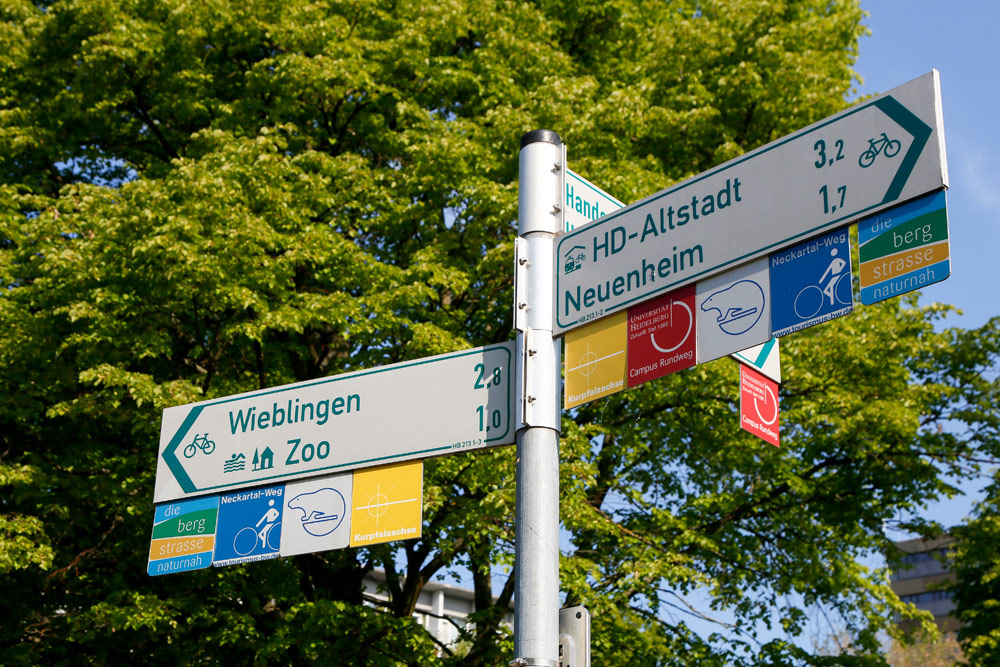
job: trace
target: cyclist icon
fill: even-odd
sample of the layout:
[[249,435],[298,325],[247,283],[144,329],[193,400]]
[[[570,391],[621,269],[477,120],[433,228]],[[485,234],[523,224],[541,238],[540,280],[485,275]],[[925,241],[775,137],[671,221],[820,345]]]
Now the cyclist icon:
[[879,154],[883,154],[888,158],[894,157],[899,151],[901,147],[901,141],[894,139],[889,139],[886,133],[882,132],[880,138],[868,139],[868,148],[859,156],[859,164],[862,168],[866,168],[872,165]]
[[845,306],[853,305],[849,275],[848,263],[844,258],[837,257],[838,249],[834,248],[829,251],[832,259],[816,285],[808,285],[800,290],[794,301],[794,312],[800,319],[804,320],[814,317],[823,309],[824,305],[835,307],[838,303]]
[[207,455],[212,453],[215,448],[215,442],[208,439],[208,433],[206,432],[204,436],[199,437],[196,433],[192,442],[184,447],[183,453],[186,458],[190,458],[194,456],[199,449]]
[[280,513],[274,506],[274,500],[270,499],[268,503],[269,507],[257,522],[255,526],[246,526],[237,533],[234,539],[233,548],[238,555],[244,556],[259,548],[263,551],[269,550],[274,551],[279,548],[280,530],[276,530],[281,524],[280,519]]

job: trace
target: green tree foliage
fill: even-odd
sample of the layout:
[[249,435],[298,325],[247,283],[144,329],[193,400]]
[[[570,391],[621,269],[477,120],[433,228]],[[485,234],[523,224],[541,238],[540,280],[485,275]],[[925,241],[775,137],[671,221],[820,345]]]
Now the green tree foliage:
[[[849,94],[861,14],[855,0],[488,2],[74,0],[0,0],[0,392],[0,569],[0,662],[7,664],[357,664],[505,664],[511,637],[501,620],[512,593],[513,449],[435,459],[426,464],[423,539],[156,578],[145,576],[160,412],[170,406],[498,341],[510,337],[512,241],[516,230],[518,137],[539,126],[558,130],[570,145],[572,165],[630,201],[835,112]],[[945,309],[896,300],[784,339],[783,447],[765,446],[738,429],[735,364],[724,359],[583,407],[565,418],[562,445],[563,588],[568,601],[591,607],[596,664],[778,664],[819,661],[794,644],[810,605],[824,604],[848,621],[862,660],[893,611],[912,614],[856,557],[885,548],[882,523],[953,490],[945,476],[997,456],[997,384],[986,377],[1000,346],[997,320],[978,331],[935,330]],[[438,646],[410,617],[425,582],[460,568],[471,573],[477,607],[459,652]],[[362,580],[374,568],[385,569],[390,603],[365,606]],[[694,631],[692,614],[721,618],[715,634]]]
[[958,635],[970,664],[984,667],[1000,663],[1000,550],[1000,473],[987,490],[987,496],[976,508],[972,519],[953,530],[957,541],[953,555],[956,582],[952,589],[958,618],[962,623]]

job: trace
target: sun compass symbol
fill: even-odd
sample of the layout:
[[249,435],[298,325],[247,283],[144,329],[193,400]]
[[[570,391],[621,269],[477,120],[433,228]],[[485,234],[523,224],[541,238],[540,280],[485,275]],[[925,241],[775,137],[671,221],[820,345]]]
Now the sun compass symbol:
[[420,498],[412,498],[400,500],[390,500],[387,494],[391,494],[395,487],[389,489],[386,493],[382,493],[380,485],[377,485],[375,494],[370,495],[366,506],[356,508],[360,510],[366,510],[369,516],[375,519],[376,523],[376,530],[379,526],[379,521],[389,513],[391,506],[413,502],[417,502]]

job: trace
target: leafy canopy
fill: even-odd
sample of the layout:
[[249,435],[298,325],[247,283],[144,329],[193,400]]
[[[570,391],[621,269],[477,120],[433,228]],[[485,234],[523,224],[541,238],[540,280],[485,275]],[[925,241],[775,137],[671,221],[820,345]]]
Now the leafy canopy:
[[[568,142],[572,167],[628,202],[842,109],[851,87],[862,13],[855,0],[506,1],[448,0],[439,3],[346,1],[0,0],[0,392],[0,571],[0,657],[3,664],[314,664],[336,656],[339,664],[500,664],[510,658],[510,631],[501,621],[512,594],[513,449],[435,459],[426,464],[423,539],[158,578],[145,576],[160,412],[168,406],[505,340],[510,337],[511,263],[517,204],[517,139],[527,130],[552,127]],[[813,604],[844,617],[869,655],[893,611],[914,615],[890,592],[883,571],[868,571],[856,558],[885,548],[882,525],[954,489],[944,476],[997,457],[997,383],[988,377],[1000,344],[996,319],[979,331],[937,330],[945,308],[896,300],[784,339],[783,447],[766,447],[738,429],[735,364],[724,359],[585,406],[564,417],[562,447],[563,591],[592,610],[594,660],[606,664],[824,664],[794,643]],[[423,584],[449,572],[467,572],[475,592],[475,611],[458,647],[440,647],[411,617]],[[363,578],[375,568],[385,570],[389,604],[365,603]],[[704,632],[691,615],[720,619]]]

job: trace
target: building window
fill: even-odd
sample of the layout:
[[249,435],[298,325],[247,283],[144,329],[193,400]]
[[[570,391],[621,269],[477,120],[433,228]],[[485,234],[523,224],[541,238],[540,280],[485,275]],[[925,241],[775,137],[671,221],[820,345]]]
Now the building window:
[[938,591],[928,591],[907,595],[901,596],[900,600],[904,602],[918,604],[941,600],[949,600],[953,597],[951,591],[943,590]]
[[932,560],[946,559],[948,551],[949,550],[945,548],[904,555],[899,561],[903,564],[916,564],[920,562]]

